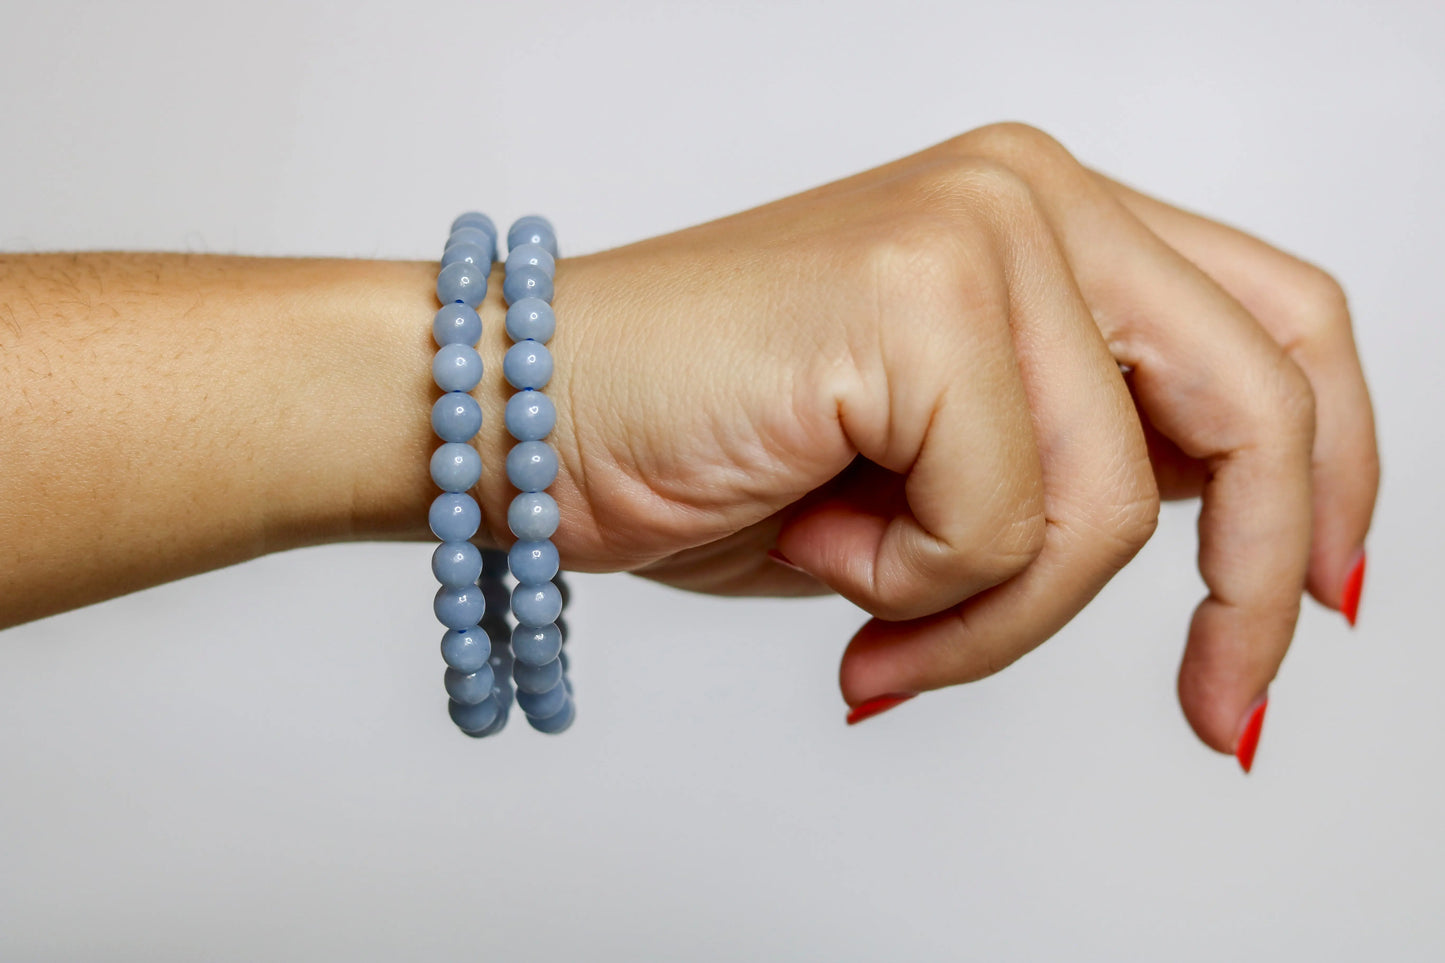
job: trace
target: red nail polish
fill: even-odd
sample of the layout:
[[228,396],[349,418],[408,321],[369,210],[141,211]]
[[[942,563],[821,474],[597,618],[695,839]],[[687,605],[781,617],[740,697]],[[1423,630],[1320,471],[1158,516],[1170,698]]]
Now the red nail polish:
[[1347,577],[1342,593],[1340,604],[1340,610],[1352,627],[1356,626],[1357,615],[1361,594],[1366,565],[1366,555],[1362,548],[1355,564]]
[[892,693],[873,698],[851,708],[846,719],[848,725],[853,725],[889,710],[904,702],[914,698],[916,694],[906,693]]
[[800,567],[795,564],[784,555],[777,548],[771,548],[766,553],[769,557],[780,564],[796,571],[804,571]]
[[1237,744],[1235,755],[1246,774],[1250,772],[1260,736],[1268,699],[1267,694],[1257,704],[1249,714]]

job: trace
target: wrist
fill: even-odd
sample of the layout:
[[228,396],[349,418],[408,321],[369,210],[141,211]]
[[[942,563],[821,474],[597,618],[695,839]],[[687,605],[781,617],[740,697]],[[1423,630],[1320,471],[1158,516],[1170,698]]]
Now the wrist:
[[[427,509],[438,492],[429,475],[429,459],[439,443],[431,427],[430,412],[440,393],[431,379],[431,360],[437,349],[430,324],[439,306],[435,296],[436,262],[357,262],[368,279],[351,293],[365,334],[354,354],[347,422],[355,437],[337,439],[331,450],[335,458],[345,460],[345,471],[334,476],[350,479],[350,512],[322,520],[326,540],[431,540]],[[509,544],[505,514],[512,495],[505,472],[505,459],[512,442],[505,429],[504,408],[512,390],[502,376],[502,359],[510,342],[505,331],[506,306],[502,293],[503,267],[497,263],[490,274],[487,296],[477,308],[484,327],[477,347],[484,369],[483,381],[471,393],[484,413],[481,429],[473,442],[484,464],[480,483],[471,491],[482,509],[482,525],[473,541],[486,548]]]

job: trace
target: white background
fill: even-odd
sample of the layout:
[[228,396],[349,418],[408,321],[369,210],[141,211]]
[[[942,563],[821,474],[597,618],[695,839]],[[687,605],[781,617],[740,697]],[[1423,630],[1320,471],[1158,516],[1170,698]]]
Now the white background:
[[0,6],[0,250],[127,248],[431,258],[452,214],[479,205],[503,223],[532,210],[548,213],[575,254],[731,212],[878,164],[992,119],[1021,118],[1054,132],[1082,158],[1128,181],[1248,228],[1333,270],[1349,289],[1378,408],[1386,470],[1359,630],[1310,604],[1273,693],[1253,776],[1196,742],[1174,701],[1174,678],[1188,616],[1202,589],[1193,568],[1193,505],[1172,508],[1144,555],[1059,637],[997,678],[920,699],[855,729],[844,728],[835,661],[861,615],[843,602],[713,601],[619,576],[576,578],[573,647],[580,720],[563,739],[546,739],[517,724],[485,744],[458,737],[445,716],[425,544],[328,547],[261,559],[0,634],[0,960],[480,959],[485,960],[1434,960],[1445,954],[1445,707],[1442,703],[1441,415],[1445,8],[1438,3],[1234,2],[861,4],[507,3],[76,4],[6,0]]

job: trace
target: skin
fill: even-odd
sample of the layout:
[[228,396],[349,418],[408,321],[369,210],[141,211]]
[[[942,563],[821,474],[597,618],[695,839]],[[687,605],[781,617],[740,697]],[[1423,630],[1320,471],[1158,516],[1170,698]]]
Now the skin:
[[[1232,753],[1249,709],[1267,690],[1288,648],[1304,592],[1334,608],[1365,539],[1379,482],[1372,414],[1340,286],[1322,272],[1251,237],[1145,196],[1087,170],[1046,134],[1018,124],[986,127],[860,175],[688,230],[558,264],[556,374],[547,391],[557,404],[559,551],[570,570],[632,572],[687,589],[720,594],[842,594],[872,615],[847,647],[839,679],[848,704],[976,680],[1002,669],[1062,628],[1151,537],[1162,498],[1201,498],[1199,566],[1209,591],[1194,616],[1178,680],[1182,708],[1203,743]],[[274,551],[341,540],[427,539],[429,425],[434,263],[264,259],[147,254],[0,256],[0,545],[0,627]],[[509,544],[500,359],[506,348],[499,267],[483,307],[483,425],[482,544]]]

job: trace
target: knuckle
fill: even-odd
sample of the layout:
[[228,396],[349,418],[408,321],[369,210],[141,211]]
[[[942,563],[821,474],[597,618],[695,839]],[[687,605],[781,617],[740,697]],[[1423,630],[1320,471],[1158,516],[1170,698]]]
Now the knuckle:
[[967,223],[979,214],[1000,210],[1008,211],[1035,210],[1038,205],[1032,189],[1025,178],[1014,168],[1000,160],[986,156],[959,154],[951,155],[919,172],[926,206],[949,211],[960,221]]
[[1161,499],[1157,488],[1152,479],[1147,491],[1141,492],[1123,505],[1117,513],[1115,529],[1117,537],[1125,549],[1127,559],[1133,557],[1152,537],[1157,529],[1161,508]]
[[865,259],[867,265],[865,276],[872,278],[881,297],[915,302],[923,295],[933,298],[966,290],[969,281],[980,267],[995,260],[991,250],[962,223],[943,214],[919,211],[899,216],[890,230],[869,239]]
[[1312,446],[1316,420],[1316,399],[1311,383],[1301,368],[1287,355],[1281,351],[1269,375],[1269,381],[1257,402],[1259,416],[1265,424],[1291,437],[1302,437]]
[[1060,159],[1066,157],[1072,159],[1070,154],[1057,139],[1037,127],[1017,121],[1005,121],[985,125],[956,139],[956,146],[990,156],[1014,160],[1031,159]]
[[1278,366],[1278,380],[1276,402],[1288,423],[1313,430],[1316,416],[1316,398],[1310,380],[1297,363],[1287,357],[1282,357]]
[[981,539],[977,550],[969,554],[971,566],[978,577],[990,585],[1002,583],[1026,570],[1039,556],[1044,548],[1047,532],[1047,521],[1042,505],[1040,504],[1009,516],[1001,516],[1007,520],[996,525]]
[[1341,284],[1329,273],[1311,264],[1299,261],[1299,268],[1290,293],[1290,307],[1299,328],[1305,330],[1328,328],[1348,327],[1350,315],[1347,296]]

